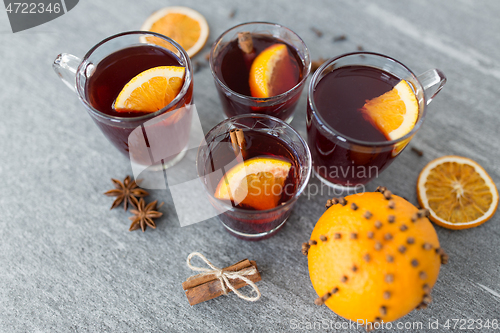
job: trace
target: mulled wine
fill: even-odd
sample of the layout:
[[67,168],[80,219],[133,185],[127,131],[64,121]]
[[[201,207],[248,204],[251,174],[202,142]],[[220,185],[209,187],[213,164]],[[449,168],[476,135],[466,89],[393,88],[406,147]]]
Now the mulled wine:
[[[402,80],[394,75],[379,68],[359,65],[351,65],[327,70],[310,92],[309,99],[313,99],[314,103],[308,102],[307,121],[308,141],[314,163],[314,170],[319,177],[338,185],[350,187],[366,183],[386,168],[404,147],[403,144],[396,154],[393,147],[384,147],[383,142],[387,142],[391,139],[372,121],[361,111],[367,101],[372,100],[392,90]],[[325,125],[331,127],[338,135],[333,135],[324,129]],[[313,114],[313,104],[314,110],[320,117],[316,118]],[[344,137],[343,141],[337,138]]]
[[211,202],[215,208],[223,225],[235,236],[249,240],[257,240],[269,237],[280,229],[289,216],[293,205],[304,188],[310,176],[310,154],[305,142],[289,125],[275,118],[264,115],[248,114],[227,119],[212,129],[206,136],[206,146],[201,146],[198,153],[198,172]]
[[[129,81],[143,71],[160,66],[175,66],[186,67],[178,56],[168,49],[149,44],[145,44],[124,48],[111,53],[97,64],[85,87],[86,97],[93,108],[108,116],[129,119],[130,125],[126,126],[122,123],[95,121],[109,140],[124,154],[129,158],[129,136],[134,129],[144,123],[143,117],[149,114],[144,112],[117,112],[114,108],[114,103],[120,92]],[[164,120],[151,125],[156,127],[160,126],[165,127],[162,136],[168,140],[169,134],[175,124],[176,129],[171,140],[162,143],[169,145],[174,145],[180,147],[172,147],[172,152],[181,152],[188,140],[191,120],[191,113],[182,107],[191,104],[193,87],[191,82],[189,89],[176,105],[171,106],[167,112],[175,112],[180,114],[173,114]],[[136,153],[133,157],[134,162],[141,164],[151,164],[150,158],[146,151],[143,156]],[[145,139],[147,147],[154,143],[149,142],[146,134]]]
[[[301,92],[310,69],[310,63],[308,51],[304,43],[291,31],[278,25],[262,23],[248,23],[233,28],[224,33],[213,46],[211,54],[211,66],[217,90],[219,94],[223,109],[227,117],[250,113],[257,113],[270,115],[290,122]],[[241,41],[251,39],[249,45]],[[246,33],[245,39],[240,38]]]

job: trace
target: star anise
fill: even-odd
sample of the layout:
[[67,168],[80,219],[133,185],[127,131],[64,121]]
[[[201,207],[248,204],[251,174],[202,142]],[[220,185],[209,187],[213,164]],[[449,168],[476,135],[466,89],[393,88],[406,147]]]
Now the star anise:
[[131,181],[130,175],[124,179],[123,184],[120,180],[112,179],[112,180],[116,188],[108,191],[104,193],[104,195],[117,197],[113,203],[110,209],[116,208],[123,202],[124,210],[128,210],[126,209],[129,202],[133,207],[137,207],[137,198],[141,198],[150,194],[148,192],[138,187],[136,181]]
[[132,221],[129,231],[132,231],[140,228],[144,232],[147,226],[148,226],[154,229],[156,228],[156,223],[152,220],[159,217],[164,214],[155,210],[159,208],[164,204],[162,202],[157,208],[157,200],[154,201],[146,205],[144,200],[141,198],[137,204],[137,210],[133,209],[129,211],[135,215],[128,218]]

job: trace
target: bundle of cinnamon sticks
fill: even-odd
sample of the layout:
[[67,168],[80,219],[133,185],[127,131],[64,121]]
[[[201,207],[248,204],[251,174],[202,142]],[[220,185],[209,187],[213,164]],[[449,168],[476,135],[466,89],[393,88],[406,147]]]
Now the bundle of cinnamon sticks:
[[[212,299],[224,294],[225,290],[230,292],[230,289],[224,286],[215,274],[203,273],[193,276],[192,276],[182,283],[183,288],[190,304],[193,305]],[[252,261],[245,259],[235,264],[222,269],[223,272],[245,272],[243,270],[255,268],[253,274],[245,275],[250,281],[255,282],[260,281],[261,277],[255,261]],[[247,285],[247,282],[237,278],[235,279],[231,279],[231,284],[235,289],[239,289]]]

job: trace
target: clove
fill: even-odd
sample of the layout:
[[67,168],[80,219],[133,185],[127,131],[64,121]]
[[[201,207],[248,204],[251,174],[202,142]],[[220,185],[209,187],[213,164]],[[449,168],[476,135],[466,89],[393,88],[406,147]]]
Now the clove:
[[338,35],[334,37],[333,38],[333,42],[337,42],[346,40],[347,38],[347,36],[343,34],[342,35]]
[[431,290],[428,284],[426,282],[423,286],[423,289],[424,293],[429,294],[430,294]]
[[441,263],[441,264],[445,265],[448,264],[449,260],[449,256],[445,253],[443,253],[440,255]]
[[387,313],[387,308],[384,306],[382,306],[381,305],[380,310],[381,315],[385,316]]
[[337,198],[331,198],[333,199],[328,199],[326,204],[325,205],[325,206],[327,209],[333,205],[337,204],[339,203],[339,199]]
[[425,294],[422,300],[422,303],[430,304],[432,301],[432,296],[428,294]]
[[420,209],[417,214],[418,214],[418,217],[421,218],[425,217],[429,217],[430,213],[431,212],[427,209]]
[[312,32],[314,32],[315,33],[317,37],[321,38],[323,36],[323,32],[320,30],[314,27],[311,27]]
[[383,193],[384,197],[386,200],[390,200],[392,196],[392,192],[388,190]]
[[411,147],[411,151],[412,151],[417,154],[417,155],[421,157],[424,154],[423,151],[415,147]]
[[302,244],[302,254],[306,256],[308,255],[308,250],[309,252],[310,247],[309,243],[306,242]]
[[422,247],[424,250],[428,250],[432,249],[432,245],[431,244],[426,242],[426,243],[423,244]]
[[418,213],[414,213],[411,218],[412,223],[413,222],[415,222],[419,219],[419,215]]

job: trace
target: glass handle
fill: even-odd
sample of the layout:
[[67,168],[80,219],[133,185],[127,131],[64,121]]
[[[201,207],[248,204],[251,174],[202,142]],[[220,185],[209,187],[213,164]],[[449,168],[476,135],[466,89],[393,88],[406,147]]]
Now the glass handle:
[[444,74],[441,70],[437,69],[432,69],[423,73],[417,77],[423,87],[426,98],[426,105],[428,105],[439,92],[443,87],[447,80],[446,76]]
[[55,72],[66,85],[74,92],[76,92],[76,74],[78,67],[82,61],[81,59],[73,55],[64,53],[58,55],[54,61],[52,66]]

